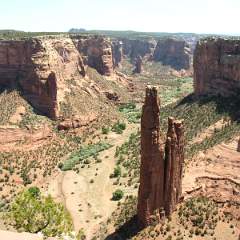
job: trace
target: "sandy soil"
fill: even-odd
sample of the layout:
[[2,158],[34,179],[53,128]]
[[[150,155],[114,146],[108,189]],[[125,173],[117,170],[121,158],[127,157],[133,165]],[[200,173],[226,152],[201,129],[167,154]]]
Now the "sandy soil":
[[212,198],[215,194],[220,202],[221,197],[223,200],[236,198],[234,200],[240,203],[240,174],[239,176],[240,168],[240,153],[237,152],[238,138],[235,138],[234,140],[228,143],[222,143],[210,149],[204,153],[200,153],[188,167],[185,171],[183,182],[183,190],[186,196],[188,195],[187,193],[197,189],[202,191],[206,191],[212,194]]
[[191,144],[200,143],[205,139],[208,137],[211,137],[215,130],[219,130],[220,129],[229,123],[223,119],[222,119],[218,121],[212,125],[205,129],[197,135],[196,139],[195,137]]
[[[4,231],[0,230],[0,239],[3,240],[41,240],[46,239],[37,234],[23,233],[12,232],[8,231]],[[45,240],[53,240],[56,238],[48,238]]]
[[[49,183],[48,192],[50,194],[57,200],[63,203],[71,214],[74,224],[75,232],[82,228],[83,228],[88,240],[94,235],[94,233],[98,231],[101,222],[106,221],[108,217],[110,217],[112,213],[116,208],[118,202],[111,201],[112,194],[117,187],[113,183],[114,180],[109,178],[110,174],[112,173],[116,163],[114,158],[116,146],[122,145],[128,138],[132,132],[135,132],[137,126],[133,124],[127,126],[127,129],[121,134],[109,133],[107,141],[114,146],[104,151],[99,154],[99,158],[103,161],[100,163],[92,164],[90,168],[80,168],[80,172],[78,174],[73,171],[61,172]],[[93,178],[94,183],[90,183]]]

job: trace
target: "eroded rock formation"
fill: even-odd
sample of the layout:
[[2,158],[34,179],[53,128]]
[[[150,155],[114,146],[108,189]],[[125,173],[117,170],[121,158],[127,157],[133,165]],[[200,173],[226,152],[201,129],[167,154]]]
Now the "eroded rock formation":
[[139,222],[141,226],[148,226],[151,222],[151,217],[153,214],[164,206],[164,168],[163,149],[160,138],[160,127],[159,123],[160,119],[160,101],[158,95],[157,88],[153,87],[146,87],[146,96],[142,111],[141,126],[141,157],[140,180],[140,184],[138,196],[138,216]]
[[164,156],[163,145],[160,136],[160,101],[158,95],[157,88],[148,86],[146,89],[146,96],[141,119],[141,157],[140,180],[138,199],[137,214],[140,226],[144,227],[151,224],[152,215],[160,217],[164,210],[167,216],[172,213],[176,208],[176,204],[180,201],[182,189],[182,172],[184,157],[184,138],[183,123],[172,118],[169,118],[168,126],[167,139],[165,147],[165,159]]
[[129,39],[123,38],[125,39],[121,39],[121,40],[123,47],[123,54],[131,59],[132,62],[134,62],[137,57],[140,56],[143,58],[147,58],[148,60],[152,56],[155,49],[157,43],[155,39],[148,39],[144,40],[136,39]]
[[85,68],[82,59],[70,38],[60,38],[62,39],[57,38],[41,38],[13,41],[0,41],[0,84],[1,88],[11,88],[16,87],[21,90],[24,97],[39,111],[54,119],[58,116],[58,103],[61,97],[61,92],[64,92],[65,84],[66,80],[74,78],[78,79],[85,75]]
[[237,151],[240,152],[240,138],[239,138],[237,147]]
[[183,122],[170,117],[168,120],[168,127],[167,138],[165,148],[165,171],[164,176],[165,174],[164,185],[164,208],[166,215],[170,215],[175,209],[178,202],[180,201],[182,192],[182,174],[184,159],[184,135]]
[[120,67],[122,59],[123,59],[123,46],[122,48],[123,44],[122,41],[113,41],[112,44],[112,50],[113,62],[113,66],[114,68],[119,67]]
[[104,75],[109,76],[113,73],[113,62],[112,49],[112,45],[109,39],[104,37],[98,36],[75,36],[73,37],[72,37],[75,44],[80,53],[83,58],[84,62],[84,64],[89,66],[97,70],[100,74]]
[[218,38],[207,38],[199,41],[196,47],[194,57],[194,90],[196,95],[212,94],[216,95],[219,94],[223,96],[228,96],[234,94],[240,90],[240,40],[234,40]]
[[155,50],[153,56],[153,60],[162,62],[164,65],[168,65],[177,70],[186,69],[190,69],[191,63],[191,51],[189,47],[185,41],[183,40],[179,40],[171,38],[167,38],[169,39],[159,40],[158,42]]
[[135,65],[135,70],[134,68],[133,73],[138,73],[139,75],[142,71],[142,69],[143,61],[141,56],[139,56],[136,58]]

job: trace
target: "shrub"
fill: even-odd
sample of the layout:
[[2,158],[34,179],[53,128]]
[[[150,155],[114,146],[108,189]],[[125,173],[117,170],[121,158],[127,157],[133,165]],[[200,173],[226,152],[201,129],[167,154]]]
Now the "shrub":
[[116,134],[121,134],[124,132],[122,131],[126,129],[126,124],[124,123],[122,123],[118,121],[118,122],[113,125],[112,130],[112,131],[118,133]]
[[108,134],[110,130],[109,127],[102,127],[102,134]]
[[116,178],[121,176],[121,168],[118,164],[118,166],[114,168],[114,173],[110,175],[112,176],[109,177],[113,177]]
[[10,210],[6,215],[6,219],[10,221],[10,224],[14,226],[17,230],[22,231],[33,233],[42,232],[45,236],[52,237],[65,233],[67,233],[71,231],[73,227],[71,219],[69,214],[64,208],[61,204],[54,202],[51,196],[45,197],[41,195],[40,191],[37,187],[33,187],[27,190],[26,190],[18,195],[10,206]]
[[[97,156],[98,153],[111,147],[111,145],[107,143],[101,142],[98,143],[89,145],[85,147],[81,147],[80,150],[77,151],[72,153],[68,159],[64,162],[62,168],[60,169],[64,171],[71,170],[78,164],[82,161],[92,156]],[[88,162],[87,160],[86,162]]]
[[114,193],[113,191],[112,199],[113,201],[117,201],[121,199],[122,199],[122,198],[124,195],[123,191],[119,189],[117,189]]

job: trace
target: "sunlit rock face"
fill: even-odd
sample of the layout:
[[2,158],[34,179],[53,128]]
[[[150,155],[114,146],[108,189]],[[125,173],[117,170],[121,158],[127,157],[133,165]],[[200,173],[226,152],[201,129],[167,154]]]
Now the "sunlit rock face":
[[209,94],[227,96],[238,93],[240,89],[240,40],[225,39],[219,38],[207,38],[199,41],[196,47],[194,57],[194,91],[196,95],[202,95]]
[[171,38],[166,38],[168,39],[163,39],[158,41],[155,51],[154,50],[153,60],[162,62],[162,64],[167,65],[177,70],[185,69],[186,70],[190,69],[191,65],[191,51],[187,43],[183,40],[179,40]]
[[163,144],[160,137],[160,101],[158,96],[158,92],[156,87],[147,86],[146,91],[146,96],[143,108],[141,122],[141,156],[140,179],[140,183],[138,197],[137,215],[140,226],[143,227],[150,225],[152,220],[152,217],[155,216],[159,222],[163,211],[166,215],[170,215],[175,209],[181,198],[182,190],[182,171],[184,159],[184,135],[183,122],[169,117],[167,137],[165,148],[165,158],[164,153]]
[[18,40],[0,41],[0,85],[1,89],[10,88],[18,88],[26,99],[32,104],[35,109],[53,119],[58,118],[58,105],[60,97],[66,86],[66,81],[74,77],[76,79],[81,79],[85,74],[85,68],[81,57],[70,38],[46,37],[38,38],[22,40]]

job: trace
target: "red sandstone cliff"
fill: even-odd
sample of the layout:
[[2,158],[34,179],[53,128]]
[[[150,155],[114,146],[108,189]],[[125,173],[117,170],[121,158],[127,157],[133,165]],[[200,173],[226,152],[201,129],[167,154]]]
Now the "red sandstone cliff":
[[186,70],[190,69],[191,63],[191,51],[189,47],[185,41],[184,40],[180,40],[169,38],[168,39],[160,40],[158,42],[155,50],[153,56],[153,60],[162,62],[164,65],[168,65],[177,70],[185,69]]
[[194,90],[196,95],[211,94],[219,94],[225,96],[233,94],[240,89],[240,40],[234,40],[218,38],[210,38],[208,39],[204,39],[199,41],[196,47],[194,55]]
[[73,40],[78,50],[83,58],[85,64],[97,70],[100,74],[104,75],[109,76],[113,73],[113,65],[112,46],[110,40],[107,38],[99,36],[72,36]]
[[0,41],[0,83],[1,87],[19,87],[25,98],[39,111],[54,119],[58,116],[58,103],[62,96],[62,94],[65,90],[65,81],[74,78],[79,79],[85,75],[85,69],[80,55],[72,42],[69,38],[38,38],[34,39],[9,41]]
[[184,158],[184,136],[183,123],[172,118],[169,118],[167,138],[165,149],[165,159],[164,157],[162,143],[160,137],[160,122],[159,124],[160,103],[156,87],[146,87],[146,96],[141,119],[141,156],[140,179],[138,198],[137,214],[140,226],[144,227],[150,224],[153,215],[160,217],[162,210],[169,216],[175,209],[180,200],[182,192],[182,173]]

